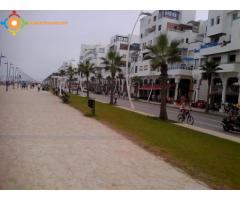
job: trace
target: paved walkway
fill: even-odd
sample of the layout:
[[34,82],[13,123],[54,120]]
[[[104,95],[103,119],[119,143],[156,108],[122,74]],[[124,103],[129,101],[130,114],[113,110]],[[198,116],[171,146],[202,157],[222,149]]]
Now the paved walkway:
[[208,188],[206,185],[193,179],[178,169],[173,167],[161,159],[144,150],[111,129],[93,119],[85,117],[79,112],[67,105],[61,103],[60,99],[47,92],[32,90],[11,90],[6,93],[3,87],[0,87],[0,188],[3,189],[204,189]]

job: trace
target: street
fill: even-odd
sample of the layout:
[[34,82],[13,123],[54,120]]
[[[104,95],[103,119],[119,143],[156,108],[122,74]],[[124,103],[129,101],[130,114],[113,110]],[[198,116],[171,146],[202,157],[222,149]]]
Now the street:
[[[236,134],[228,133],[224,132],[220,123],[221,123],[222,117],[217,115],[202,113],[194,111],[191,111],[192,116],[193,114],[194,120],[194,125],[198,127],[205,128],[211,130],[220,132],[224,134],[230,134],[236,136],[236,137],[240,137],[240,136]],[[137,101],[133,101],[136,110],[158,116],[159,115],[160,105],[148,103]],[[177,115],[179,111],[177,108],[169,107],[167,109],[168,116],[170,120],[178,121],[177,120]],[[109,96],[101,95],[99,95],[91,93],[91,95],[90,96],[94,98],[105,102],[109,102]],[[118,99],[117,101],[117,105],[125,107],[130,108],[129,100],[125,99]]]

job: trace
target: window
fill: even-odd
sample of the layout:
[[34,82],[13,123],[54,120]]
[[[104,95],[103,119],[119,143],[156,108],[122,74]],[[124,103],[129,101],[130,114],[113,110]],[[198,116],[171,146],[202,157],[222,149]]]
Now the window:
[[156,21],[156,16],[154,16],[153,21]]
[[128,44],[125,44],[121,43],[120,45],[120,49],[123,50],[127,50],[128,48]]
[[163,16],[163,11],[160,10],[159,12],[158,19],[162,18]]
[[161,25],[158,26],[158,31],[162,30],[161,29]]
[[142,32],[140,37],[142,38],[143,36]]
[[233,13],[232,16],[232,20],[236,20],[237,18],[237,13]]
[[210,38],[210,41],[213,43],[215,43],[219,42],[219,38],[221,37],[218,36]]
[[214,24],[214,18],[212,18],[211,21],[211,26],[215,25]]
[[148,41],[148,46],[151,46],[152,44],[152,40]]
[[135,72],[136,74],[138,70],[138,66],[135,66]]
[[105,51],[105,49],[103,48],[99,48],[99,53],[104,53]]
[[158,19],[163,18],[161,17],[166,17],[178,20],[179,18],[179,12],[178,11],[164,10],[160,10],[158,15]]
[[213,57],[212,59],[215,63],[219,65],[221,62],[221,56],[217,56],[219,57]]
[[220,24],[220,16],[218,16],[216,21],[218,21],[215,23]]
[[236,54],[232,54],[228,56],[228,59],[229,63],[232,63],[236,61]]

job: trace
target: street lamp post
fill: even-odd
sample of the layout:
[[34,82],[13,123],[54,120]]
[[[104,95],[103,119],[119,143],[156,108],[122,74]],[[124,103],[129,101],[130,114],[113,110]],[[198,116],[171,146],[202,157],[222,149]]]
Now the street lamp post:
[[133,34],[136,26],[141,16],[145,15],[146,16],[151,16],[151,13],[141,12],[143,11],[141,11],[138,16],[136,21],[134,25],[130,36],[128,40],[128,46],[126,58],[126,81],[127,91],[129,102],[132,110],[133,109],[134,111],[135,107],[132,101],[130,91],[129,80],[128,71],[129,59],[130,47]]
[[9,82],[8,84],[9,75],[8,62],[8,60],[5,64],[7,65],[7,69],[6,78],[6,91],[8,91],[8,86]]
[[2,58],[6,58],[6,56],[3,56],[1,52],[0,59],[0,68],[1,66],[1,60]]
[[2,58],[6,58],[7,57],[2,55],[4,54],[1,53],[0,58],[0,69],[1,67],[1,62]]
[[[15,89],[15,76],[14,78],[15,74],[15,67],[13,65],[15,64],[10,63],[10,67],[9,72],[10,70],[9,74],[10,72],[10,76],[12,84],[12,88]],[[11,68],[12,70],[12,75],[11,72]]]
[[14,78],[15,76],[14,80],[15,78],[17,86],[18,89],[18,80],[17,76],[18,72],[18,67],[16,67],[15,70]]

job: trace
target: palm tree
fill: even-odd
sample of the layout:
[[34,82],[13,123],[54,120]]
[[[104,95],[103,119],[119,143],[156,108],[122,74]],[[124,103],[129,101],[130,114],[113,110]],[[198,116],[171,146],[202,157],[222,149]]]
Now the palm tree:
[[97,93],[101,93],[102,92],[101,85],[102,74],[99,72],[100,73],[96,73],[95,76],[97,80],[96,91]]
[[80,66],[79,64],[75,71],[75,74],[78,75],[79,79],[77,89],[77,96],[79,94],[80,86],[81,82],[80,84],[80,79],[81,73]]
[[69,81],[69,93],[71,93],[71,89],[74,73],[75,75],[75,70],[74,69],[71,65],[69,66],[68,66],[66,74],[68,75]]
[[121,72],[122,59],[123,57],[118,54],[117,52],[111,50],[107,53],[106,58],[102,57],[103,63],[101,63],[105,65],[105,70],[110,72],[111,78],[110,96],[110,104],[113,105],[113,97],[115,81],[115,77],[118,72]]
[[101,73],[96,73],[98,74],[95,74],[97,81],[98,79],[98,84],[100,84],[101,83],[102,75]]
[[123,73],[121,72],[120,72],[117,77],[119,80],[119,84],[120,82],[119,87],[120,88],[118,88],[120,92],[122,92],[121,89],[122,83],[123,85],[122,80],[125,78]]
[[160,74],[160,78],[159,76],[161,87],[161,93],[160,91],[161,96],[161,100],[159,118],[166,120],[168,119],[167,115],[166,104],[167,90],[166,85],[167,87],[168,73],[168,63],[173,63],[181,61],[180,53],[180,49],[178,48],[179,42],[175,41],[172,41],[169,45],[168,37],[164,34],[163,34],[158,37],[155,45],[148,47],[149,51],[150,51],[148,56],[150,57],[151,61],[151,66],[153,70],[159,69],[161,73]]
[[65,70],[61,69],[59,73],[59,77],[60,75],[61,77],[65,76],[66,73]]
[[[61,69],[59,73],[57,74],[61,77],[65,76],[66,73],[65,70]],[[62,80],[60,80],[60,96],[62,93],[62,84],[63,84]]]
[[210,89],[212,86],[213,77],[217,75],[217,71],[222,70],[215,61],[211,60],[210,61],[206,61],[205,64],[206,65],[200,66],[200,71],[201,69],[203,73],[202,74],[203,79],[207,80],[208,84],[207,95],[207,101],[206,110],[204,111],[208,112],[209,111],[210,99]]
[[79,64],[79,68],[81,73],[85,75],[86,79],[87,93],[87,97],[89,97],[89,77],[92,72],[93,74],[95,70],[94,68],[94,64],[90,63],[90,60],[86,60],[85,62]]

